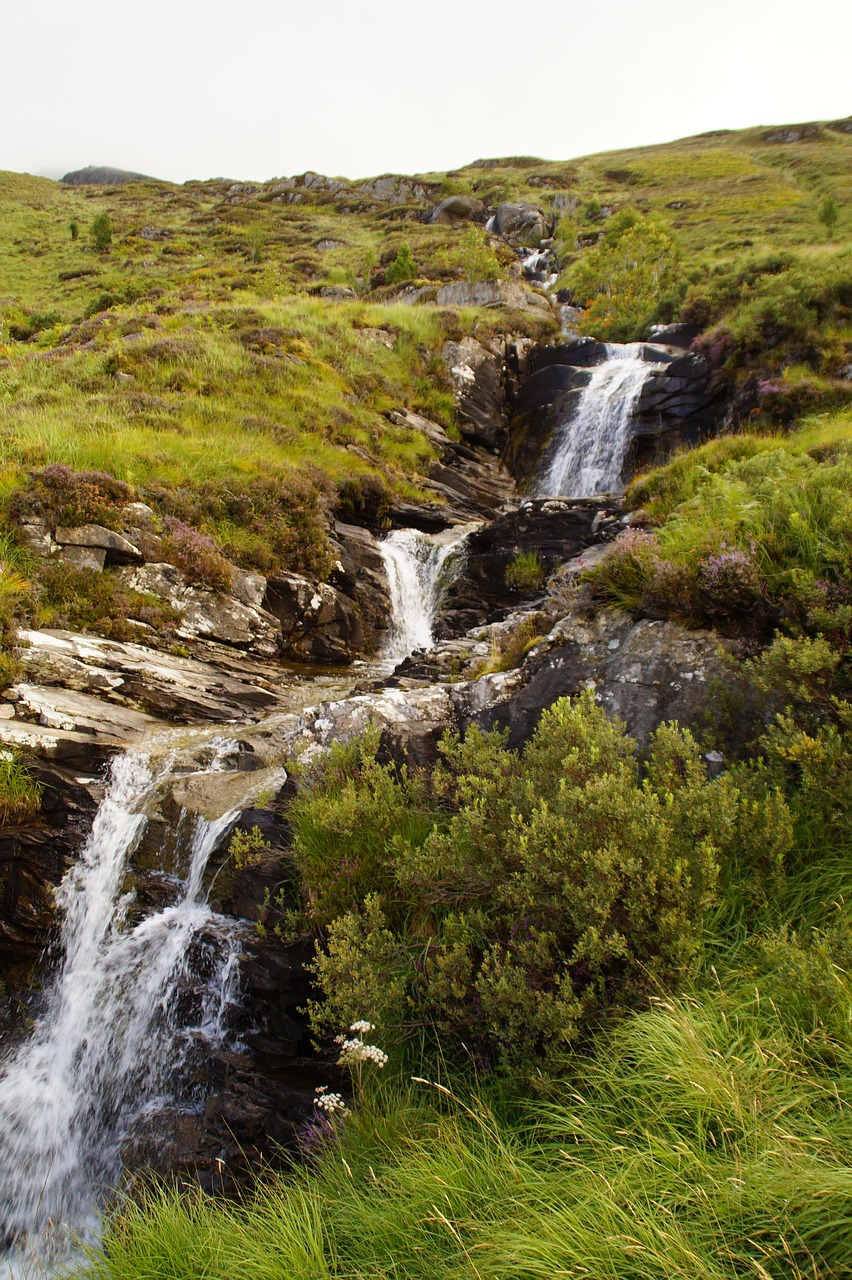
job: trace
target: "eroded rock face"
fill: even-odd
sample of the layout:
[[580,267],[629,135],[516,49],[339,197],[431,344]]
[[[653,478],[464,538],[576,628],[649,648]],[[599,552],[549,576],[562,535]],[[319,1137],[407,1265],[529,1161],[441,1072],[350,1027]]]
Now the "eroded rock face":
[[[264,657],[272,657],[280,652],[282,640],[280,624],[272,614],[257,606],[245,603],[235,595],[228,595],[191,584],[184,573],[173,564],[144,564],[141,568],[120,571],[122,579],[132,589],[157,595],[182,612],[177,634],[190,639],[204,638],[248,649]],[[261,575],[243,575],[243,595],[251,594],[251,580],[261,580]]]
[[568,613],[532,652],[521,667],[522,687],[503,703],[476,714],[472,720],[484,728],[508,728],[510,745],[520,746],[533,731],[543,710],[557,699],[591,688],[611,716],[620,718],[640,745],[646,745],[651,732],[663,721],[676,720],[683,726],[701,724],[712,709],[715,682],[726,679],[718,634],[706,631],[690,631],[674,622],[637,619],[621,611],[605,609],[593,613],[582,607]]
[[463,435],[475,443],[493,450],[500,444],[505,427],[504,402],[502,379],[502,357],[486,348],[474,338],[466,336],[459,342],[446,342],[443,351],[443,357],[455,389],[456,411],[460,429]]

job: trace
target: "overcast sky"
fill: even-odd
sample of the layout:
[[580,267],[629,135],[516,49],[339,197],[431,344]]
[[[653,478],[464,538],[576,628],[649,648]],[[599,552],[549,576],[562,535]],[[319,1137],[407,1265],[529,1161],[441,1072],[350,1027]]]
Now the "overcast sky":
[[109,164],[177,181],[218,176],[261,179],[313,170],[351,177],[452,168],[483,156],[530,154],[556,159],[677,138],[711,129],[834,118],[852,113],[852,1],[843,0],[715,0],[708,4],[607,0],[539,0],[535,3],[472,3],[468,0],[361,0],[244,0],[240,5],[219,0],[41,0],[36,4],[4,0],[0,168],[55,176],[89,164]]

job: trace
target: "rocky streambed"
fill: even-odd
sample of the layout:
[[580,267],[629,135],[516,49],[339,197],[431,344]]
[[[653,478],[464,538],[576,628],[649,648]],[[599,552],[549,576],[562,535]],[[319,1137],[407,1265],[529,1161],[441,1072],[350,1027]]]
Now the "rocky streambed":
[[[129,1170],[179,1175],[225,1192],[296,1142],[326,1069],[313,1052],[305,1026],[308,948],[277,939],[268,902],[296,893],[287,858],[287,830],[280,803],[293,785],[287,765],[378,725],[386,754],[427,766],[445,729],[501,726],[520,745],[553,699],[590,687],[641,743],[664,718],[693,723],[705,714],[721,666],[716,635],[595,607],[576,580],[626,525],[618,500],[608,496],[523,498],[499,451],[520,475],[524,432],[554,433],[554,400],[536,399],[552,381],[567,396],[580,363],[544,363],[545,357],[504,344],[499,350],[460,346],[446,355],[456,384],[462,440],[453,442],[435,423],[398,411],[436,445],[432,503],[390,512],[412,562],[407,596],[369,509],[332,527],[337,561],[327,583],[288,573],[271,577],[235,570],[228,592],[203,588],[161,557],[153,514],[132,503],[121,529],[30,527],[30,541],[40,554],[120,575],[134,588],[158,595],[178,611],[184,652],[165,652],[139,639],[124,643],[70,632],[32,630],[21,635],[22,676],[0,702],[0,741],[30,753],[45,789],[41,823],[0,833],[0,1046],[7,1074],[0,1078],[1,1182],[9,1205],[3,1227],[11,1240],[37,1239],[51,1221],[86,1222],[102,1190]],[[511,566],[524,554],[537,557],[541,577],[529,585],[512,585]],[[258,858],[235,855],[234,831],[263,848]],[[587,343],[562,358],[594,360]],[[456,528],[453,557],[438,552]],[[648,395],[680,394],[672,381]],[[659,365],[670,371],[678,360],[669,351]]]

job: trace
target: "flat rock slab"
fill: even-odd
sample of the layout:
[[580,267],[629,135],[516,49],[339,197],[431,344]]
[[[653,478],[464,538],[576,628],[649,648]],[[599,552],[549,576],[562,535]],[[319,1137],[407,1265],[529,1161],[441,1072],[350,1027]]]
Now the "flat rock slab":
[[[239,672],[231,654],[221,663],[166,654],[140,644],[122,643],[66,631],[21,631],[20,637],[25,646],[20,655],[29,684],[55,689],[57,709],[68,691],[129,706],[151,718],[171,722],[227,721],[253,719],[278,702],[282,678],[281,668],[239,655]],[[102,720],[109,717],[110,710],[100,703]],[[205,652],[218,658],[214,645],[208,645]]]

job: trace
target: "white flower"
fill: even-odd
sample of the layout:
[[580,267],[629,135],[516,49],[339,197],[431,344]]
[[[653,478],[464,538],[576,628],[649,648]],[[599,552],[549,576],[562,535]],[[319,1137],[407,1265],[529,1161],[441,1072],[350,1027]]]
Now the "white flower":
[[326,1085],[315,1089],[316,1096],[313,1103],[328,1116],[336,1114],[344,1116],[350,1113],[341,1094],[337,1092],[328,1092]]
[[349,1029],[353,1032],[365,1034],[375,1029],[374,1025],[368,1021],[364,1020],[360,1020],[352,1024]]

